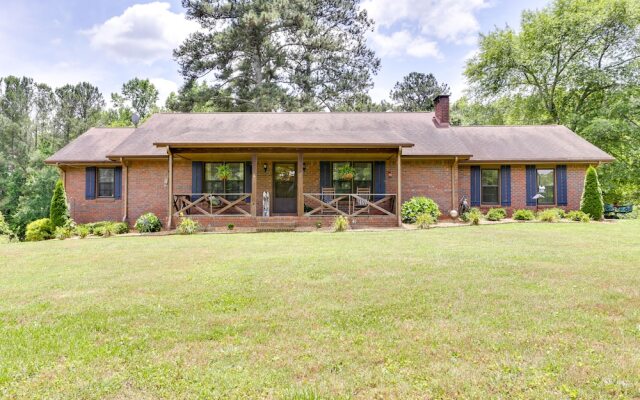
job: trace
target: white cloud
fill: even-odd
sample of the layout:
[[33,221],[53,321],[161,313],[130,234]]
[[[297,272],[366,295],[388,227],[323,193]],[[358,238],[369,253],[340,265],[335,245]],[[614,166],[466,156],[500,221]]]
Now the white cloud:
[[119,62],[141,62],[149,65],[158,60],[171,58],[172,50],[179,46],[189,34],[197,30],[199,26],[196,22],[188,21],[183,14],[170,11],[170,4],[165,2],[153,2],[145,4],[137,4],[128,8],[120,15],[113,17],[83,33],[89,35],[91,47],[99,51],[105,52]]
[[158,106],[163,107],[168,97],[171,92],[178,92],[179,85],[175,82],[167,79],[161,78],[149,78],[150,82],[155,86],[159,93],[159,97]]
[[[381,56],[388,55],[398,56],[404,54],[415,57],[433,57],[440,58],[441,54],[437,46],[438,41],[456,44],[471,44],[475,43],[480,26],[476,13],[480,10],[491,6],[489,0],[366,0],[361,4],[367,11],[369,15],[376,23],[376,30],[369,36],[375,48]],[[409,31],[406,27],[410,25],[417,27]],[[394,30],[394,26],[402,26],[401,30]],[[382,30],[391,32],[387,34],[380,33]]]

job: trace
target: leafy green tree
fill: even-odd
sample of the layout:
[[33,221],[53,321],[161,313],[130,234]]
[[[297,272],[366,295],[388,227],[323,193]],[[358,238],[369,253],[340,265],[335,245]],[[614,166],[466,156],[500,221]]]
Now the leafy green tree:
[[57,149],[63,146],[83,133],[91,126],[95,126],[101,117],[101,113],[105,104],[104,99],[98,88],[87,82],[82,82],[75,85],[65,85],[55,90],[56,102],[54,130],[56,130],[57,141],[54,147]]
[[404,77],[402,81],[396,83],[393,89],[390,93],[391,98],[396,104],[398,109],[402,111],[414,112],[423,111],[432,111],[434,108],[434,98],[438,95],[445,94],[449,94],[449,87],[445,84],[439,84],[434,75],[430,73],[426,74],[417,72],[412,72]]
[[581,201],[580,210],[585,213],[590,215],[592,219],[597,220],[602,219],[604,211],[604,204],[600,185],[596,169],[591,166],[587,169],[585,177],[584,188]]
[[191,81],[213,74],[214,90],[219,100],[230,100],[235,111],[312,110],[323,108],[332,109],[344,100],[371,87],[371,76],[379,70],[379,61],[366,45],[365,33],[372,28],[372,22],[359,6],[359,0],[285,0],[275,1],[253,0],[222,0],[213,2],[202,0],[182,0],[189,19],[198,21],[203,29],[191,35],[174,53],[186,80]]
[[123,84],[121,94],[115,93],[111,95],[114,103],[117,109],[121,109],[131,107],[135,113],[139,115],[142,120],[148,116],[157,108],[157,104],[159,93],[155,86],[147,79],[134,78]]
[[62,180],[60,178],[56,183],[54,188],[53,195],[50,206],[50,220],[53,228],[60,227],[64,226],[70,219],[69,211],[67,202],[67,198]]

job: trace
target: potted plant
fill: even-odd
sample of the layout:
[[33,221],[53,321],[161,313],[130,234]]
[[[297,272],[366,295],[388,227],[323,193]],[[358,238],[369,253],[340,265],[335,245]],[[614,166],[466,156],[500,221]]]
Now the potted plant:
[[356,172],[354,168],[347,164],[338,169],[338,174],[341,180],[346,180],[344,181],[352,180],[354,177]]
[[232,172],[231,168],[227,165],[224,164],[217,167],[216,176],[219,180],[225,181],[230,178],[231,178],[232,174]]

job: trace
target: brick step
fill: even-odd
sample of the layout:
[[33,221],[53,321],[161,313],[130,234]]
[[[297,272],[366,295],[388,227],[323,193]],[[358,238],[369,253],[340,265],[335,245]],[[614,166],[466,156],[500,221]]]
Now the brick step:
[[272,217],[268,218],[261,218],[257,220],[257,224],[256,229],[257,232],[287,232],[294,231],[297,226],[296,221],[289,218],[284,217],[280,218],[276,217]]

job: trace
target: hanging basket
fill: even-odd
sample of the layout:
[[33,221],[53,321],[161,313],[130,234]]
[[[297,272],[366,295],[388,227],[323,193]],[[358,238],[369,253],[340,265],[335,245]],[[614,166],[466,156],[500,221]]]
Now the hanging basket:
[[352,180],[354,176],[354,174],[352,173],[344,173],[341,177],[342,180],[347,181]]

